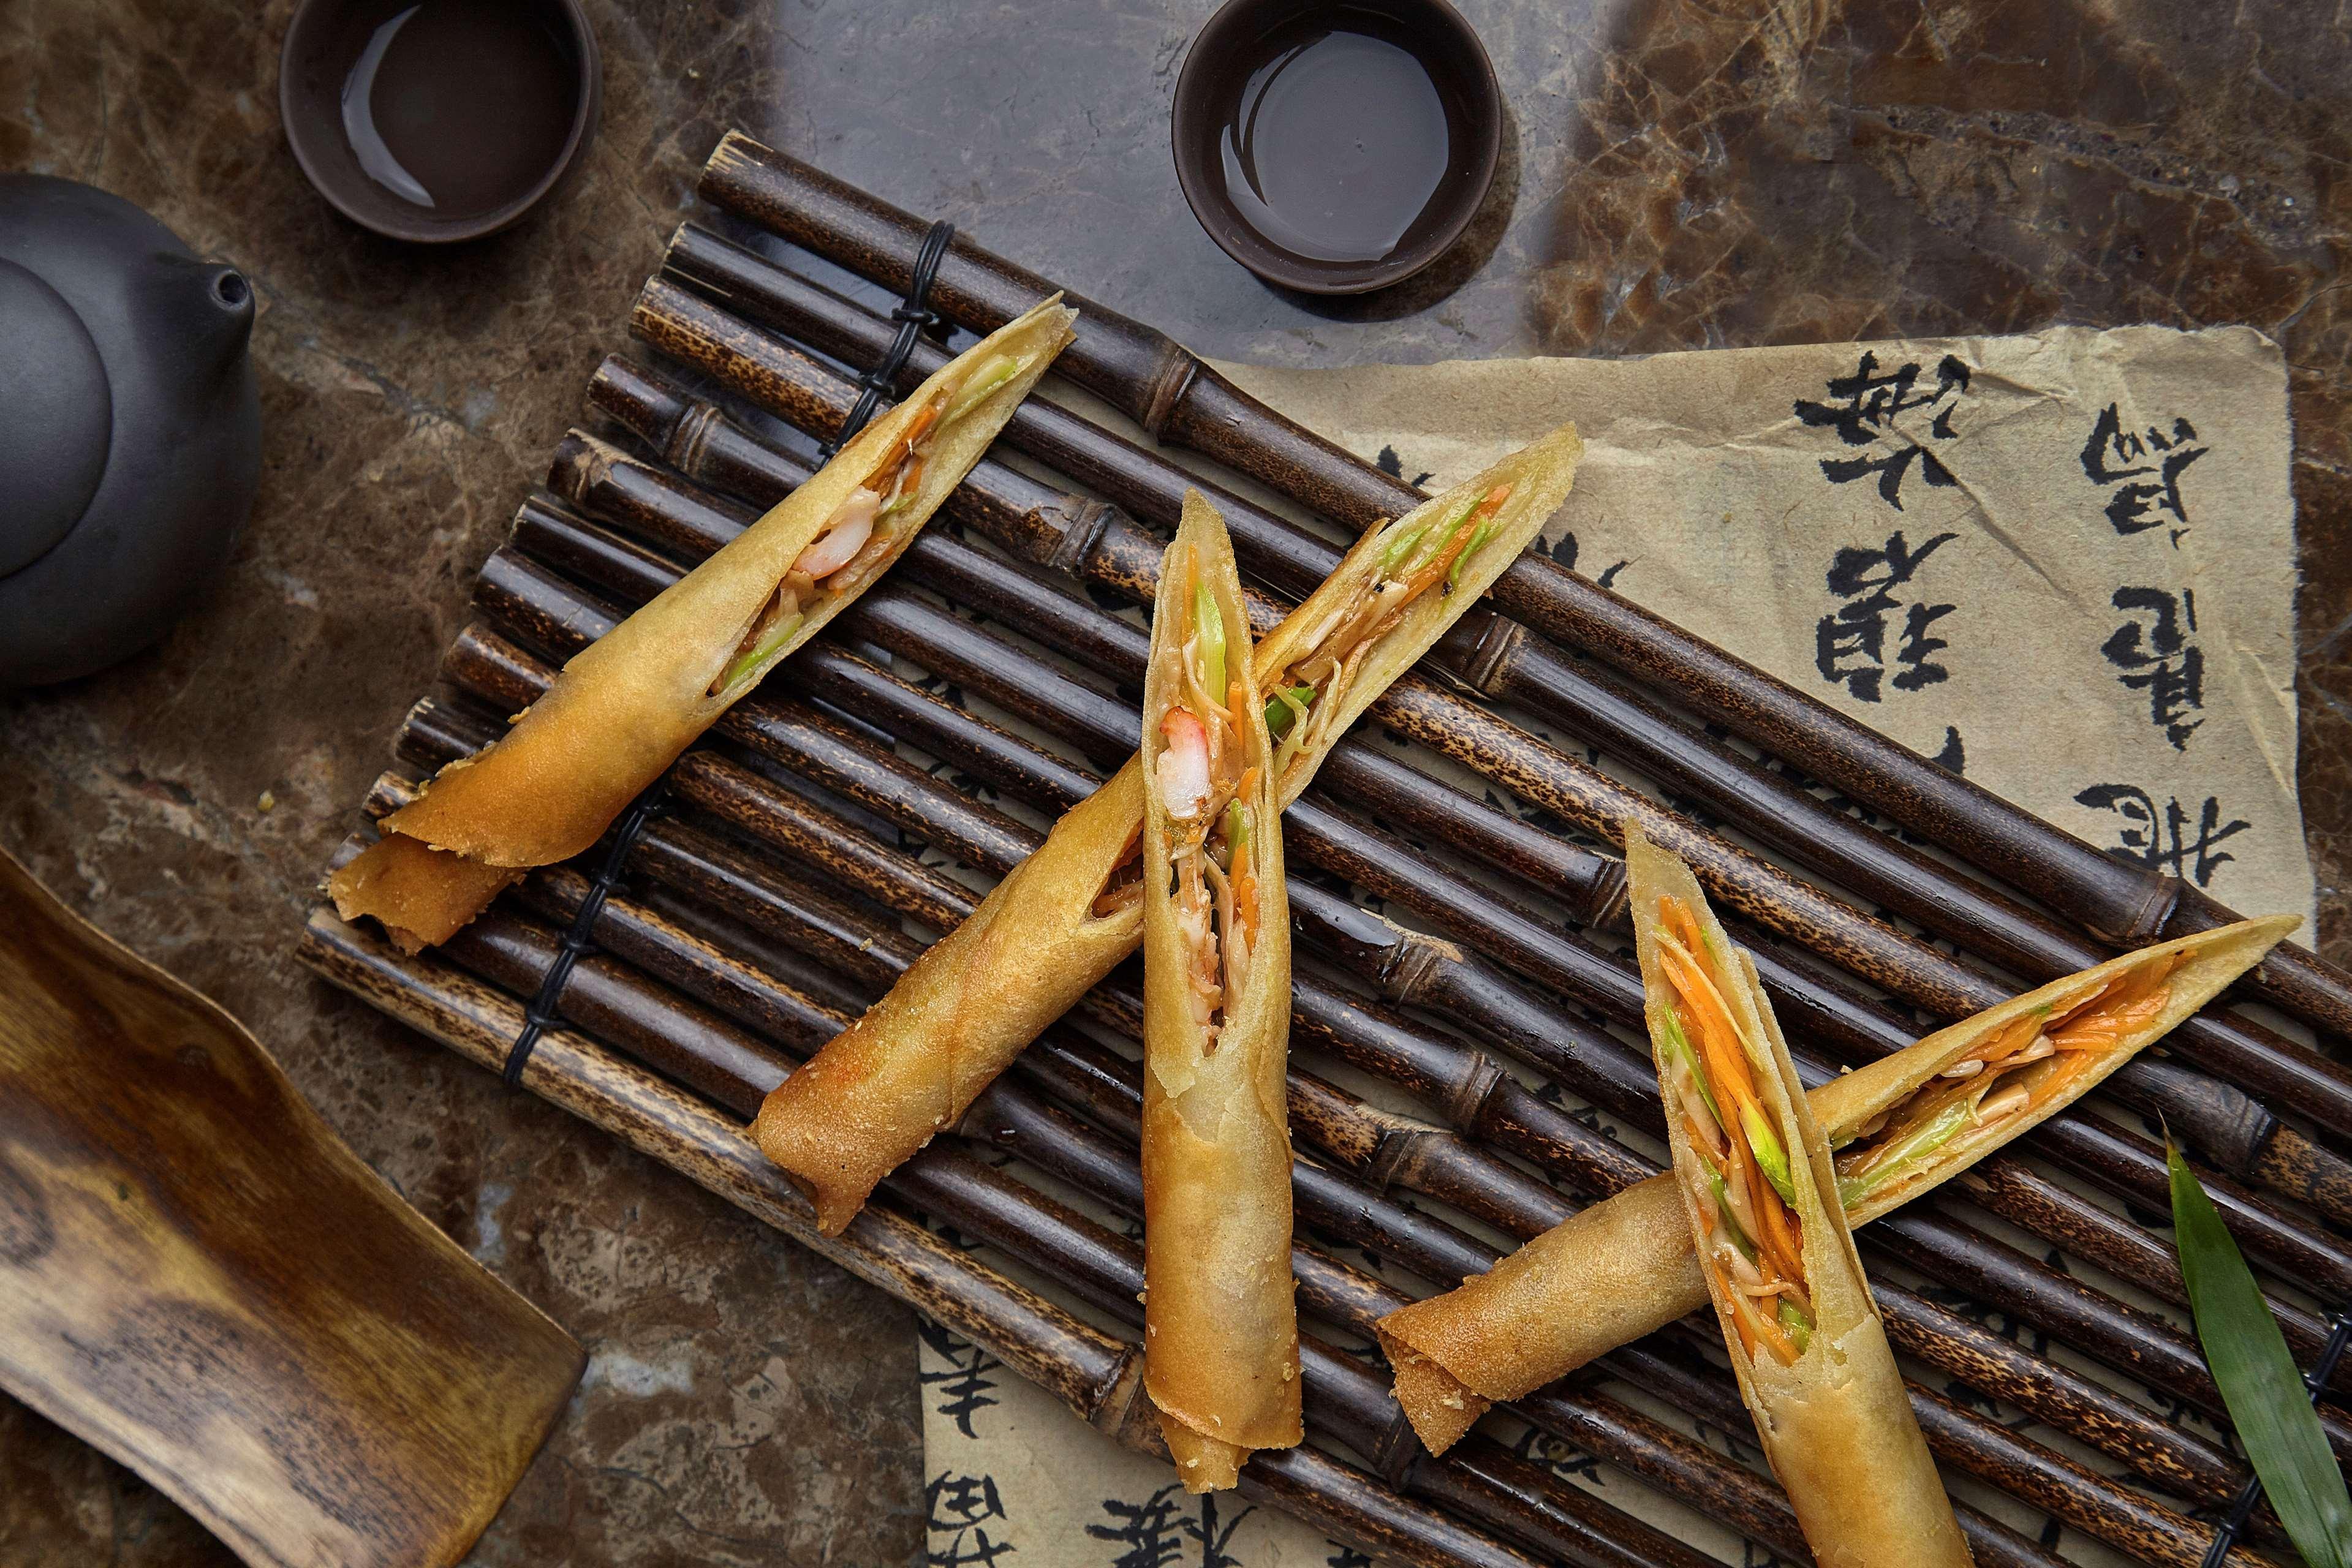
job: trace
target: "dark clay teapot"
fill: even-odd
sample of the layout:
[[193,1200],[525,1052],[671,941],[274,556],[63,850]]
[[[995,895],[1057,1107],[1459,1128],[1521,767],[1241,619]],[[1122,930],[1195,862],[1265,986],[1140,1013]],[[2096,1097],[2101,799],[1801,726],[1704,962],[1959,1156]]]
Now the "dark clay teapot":
[[131,203],[89,186],[51,176],[0,174],[0,687],[59,682],[108,667],[159,637],[224,564],[256,493],[260,461],[257,385],[246,352],[256,309],[248,281],[232,267],[199,260],[173,233]]

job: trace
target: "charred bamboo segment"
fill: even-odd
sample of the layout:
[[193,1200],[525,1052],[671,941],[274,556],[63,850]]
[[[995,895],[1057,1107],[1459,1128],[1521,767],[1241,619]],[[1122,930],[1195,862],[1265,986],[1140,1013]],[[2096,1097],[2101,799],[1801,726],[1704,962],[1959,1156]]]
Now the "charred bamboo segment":
[[[1504,613],[1669,693],[1676,701],[2036,898],[2107,941],[2132,946],[2164,930],[2180,936],[2241,918],[2175,880],[2114,858],[1542,557],[1516,562],[1496,589]],[[1347,527],[1360,528],[1419,500],[1413,488],[1273,413],[1163,335],[1099,306],[1092,306],[1065,372],[1136,419],[1162,442],[1194,447]],[[901,287],[927,227],[920,220],[736,132],[722,140],[707,164],[700,190],[714,204],[866,277]],[[961,325],[984,331],[1050,292],[1052,285],[962,239],[949,259],[944,308]],[[2336,1035],[2352,1034],[2352,977],[2302,947],[2283,944],[2254,976],[2253,993]]]
[[[1645,798],[1453,694],[1407,680],[1383,702],[1382,721],[1604,839],[1627,813],[1650,812],[1649,831],[1671,834],[1725,902],[1926,1009],[1953,1019],[1998,1002],[2001,992],[1972,969],[1854,912],[1814,888],[1652,806]],[[2312,1144],[2242,1091],[2151,1058],[2137,1063],[2111,1083],[2111,1092],[2166,1122],[2226,1172],[2285,1176],[2296,1192],[2342,1203],[2330,1216],[2352,1224],[2352,1165]],[[828,429],[849,395],[841,379],[700,300],[656,280],[642,297],[633,327],[643,337],[812,431]],[[1868,1012],[1841,1005],[1822,1011],[1790,991],[1791,970],[1761,946],[1757,955],[1778,1004],[1801,1033],[1864,1057],[1898,1050],[1906,1040],[1889,1034],[1870,1044]],[[2198,1047],[2262,1073],[2296,1071],[2295,1052],[2232,1019],[2200,1019],[2191,1025]],[[2327,1084],[2343,1079],[2345,1124],[2352,1126],[2352,1072],[2324,1062],[2305,1085],[2321,1091],[2316,1105],[2328,1109]],[[1116,580],[1122,591],[1149,591],[1131,562]],[[2160,1184],[2158,1165],[2135,1158],[2138,1177]],[[1108,542],[1118,530],[1107,524],[1096,538]],[[1830,822],[1826,832],[1866,831]]]

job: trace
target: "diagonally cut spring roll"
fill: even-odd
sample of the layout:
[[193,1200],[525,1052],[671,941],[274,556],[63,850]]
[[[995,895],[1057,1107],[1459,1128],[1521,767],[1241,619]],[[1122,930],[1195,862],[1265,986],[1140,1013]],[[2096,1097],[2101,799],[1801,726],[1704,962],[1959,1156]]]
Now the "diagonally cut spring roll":
[[[1936,1032],[1907,1049],[1813,1089],[1807,1100],[1833,1146],[1848,1225],[1859,1226],[1936,1186],[2063,1110],[2222,991],[2299,924],[2292,915],[2237,924],[2148,947],[2053,982]],[[1515,1399],[1706,1304],[1707,1296],[1676,1186],[1662,1175],[1586,1208],[1455,1289],[1392,1312],[1380,1326],[1402,1400],[1425,1447],[1442,1454],[1494,1401]]]
[[1291,1245],[1291,1168],[1284,1077],[1290,1009],[1289,923],[1271,739],[1248,668],[1249,624],[1223,522],[1198,492],[1187,492],[1182,522],[1162,562],[1153,617],[1139,760],[1145,800],[1142,866],[1146,1067],[1142,1129],[1146,1265],[1146,1385],[1182,1482],[1191,1492],[1233,1488],[1251,1450],[1295,1446],[1303,1433]]
[[442,768],[421,799],[384,821],[385,837],[331,877],[329,888],[343,918],[375,917],[406,951],[446,940],[528,869],[580,854],[714,721],[884,572],[964,476],[1071,337],[1076,314],[1055,297],[982,340],[875,421],[809,480],[721,549],[572,660],[548,692],[490,749]]
[[1838,1197],[1840,1178],[1749,956],[1731,944],[1686,865],[1628,826],[1626,860],[1649,1027],[1665,1108],[1674,1179],[1744,1399],[1755,1417],[1760,1443],[1822,1568],[1967,1568],[1972,1560],[1913,1411]]
[[[975,1096],[1035,1035],[1135,949],[1140,939],[1143,790],[1138,762],[1134,761],[1063,817],[1039,850],[1001,883],[964,923],[929,950],[877,1004],[769,1096],[753,1128],[763,1152],[813,1191],[821,1225],[830,1233],[848,1224],[878,1180],[961,1116]],[[1346,727],[1430,648],[1523,549],[1568,494],[1582,444],[1566,425],[1392,522],[1370,528],[1318,589],[1256,646],[1254,700],[1266,704],[1276,798],[1284,806],[1298,795]]]

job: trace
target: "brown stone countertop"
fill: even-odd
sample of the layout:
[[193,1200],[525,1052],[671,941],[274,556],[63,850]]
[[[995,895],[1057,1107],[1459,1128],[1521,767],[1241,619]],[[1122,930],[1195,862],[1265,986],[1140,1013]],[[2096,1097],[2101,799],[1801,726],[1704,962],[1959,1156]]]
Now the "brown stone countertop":
[[[444,255],[402,249],[342,224],[303,183],[278,127],[277,53],[293,0],[8,0],[0,5],[0,168],[64,173],[124,194],[254,279],[265,430],[261,499],[225,582],[153,652],[71,687],[0,697],[0,839],[75,907],[245,1019],[333,1124],[416,1206],[574,1332],[594,1357],[575,1405],[474,1557],[478,1563],[908,1563],[920,1562],[923,1481],[908,1313],[693,1187],[318,984],[290,956],[317,873],[464,613],[468,580],[542,468],[723,129],[738,125],[1218,354],[1301,364],[1550,352],[1582,354],[2129,322],[2252,323],[2283,340],[2293,374],[2301,533],[2302,784],[2329,955],[2351,956],[2352,774],[2352,43],[2342,7],[2267,0],[2225,8],[2176,0],[1948,0],[1683,6],[1636,0],[1459,0],[1487,41],[1512,106],[1501,201],[1441,275],[1370,301],[1318,306],[1266,290],[1216,251],[1180,203],[1165,137],[1175,68],[1211,1],[589,0],[606,58],[604,125],[580,179],[513,233]],[[21,1408],[0,1399],[0,1562],[28,1564],[225,1565],[231,1557],[139,1481]]]

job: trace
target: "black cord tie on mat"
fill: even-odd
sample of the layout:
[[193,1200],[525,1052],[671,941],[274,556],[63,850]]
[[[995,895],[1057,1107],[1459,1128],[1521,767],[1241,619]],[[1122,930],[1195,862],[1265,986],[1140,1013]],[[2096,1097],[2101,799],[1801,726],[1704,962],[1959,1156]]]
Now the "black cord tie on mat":
[[[2200,1568],[2221,1568],[2243,1531],[2262,1496],[2263,1487],[2259,1476],[2252,1476],[2242,1489],[2217,1531]],[[2311,1371],[2303,1377],[2307,1391],[2315,1406],[2352,1344],[2352,1307],[2333,1319],[2331,1333]]]
[[562,1021],[559,1002],[577,960],[593,948],[592,932],[608,897],[617,884],[625,859],[649,821],[664,809],[664,784],[658,779],[629,806],[619,821],[610,846],[524,1018],[524,1023],[506,1058],[501,1076],[509,1086],[518,1086],[540,1037]]
[[954,225],[943,220],[932,224],[915,259],[903,305],[893,308],[890,318],[899,325],[897,336],[880,361],[858,382],[860,394],[834,438],[820,444],[821,454],[829,460],[870,422],[882,398],[895,392],[897,379],[909,360],[921,333],[939,325],[940,317],[928,308],[927,297],[955,234]]

